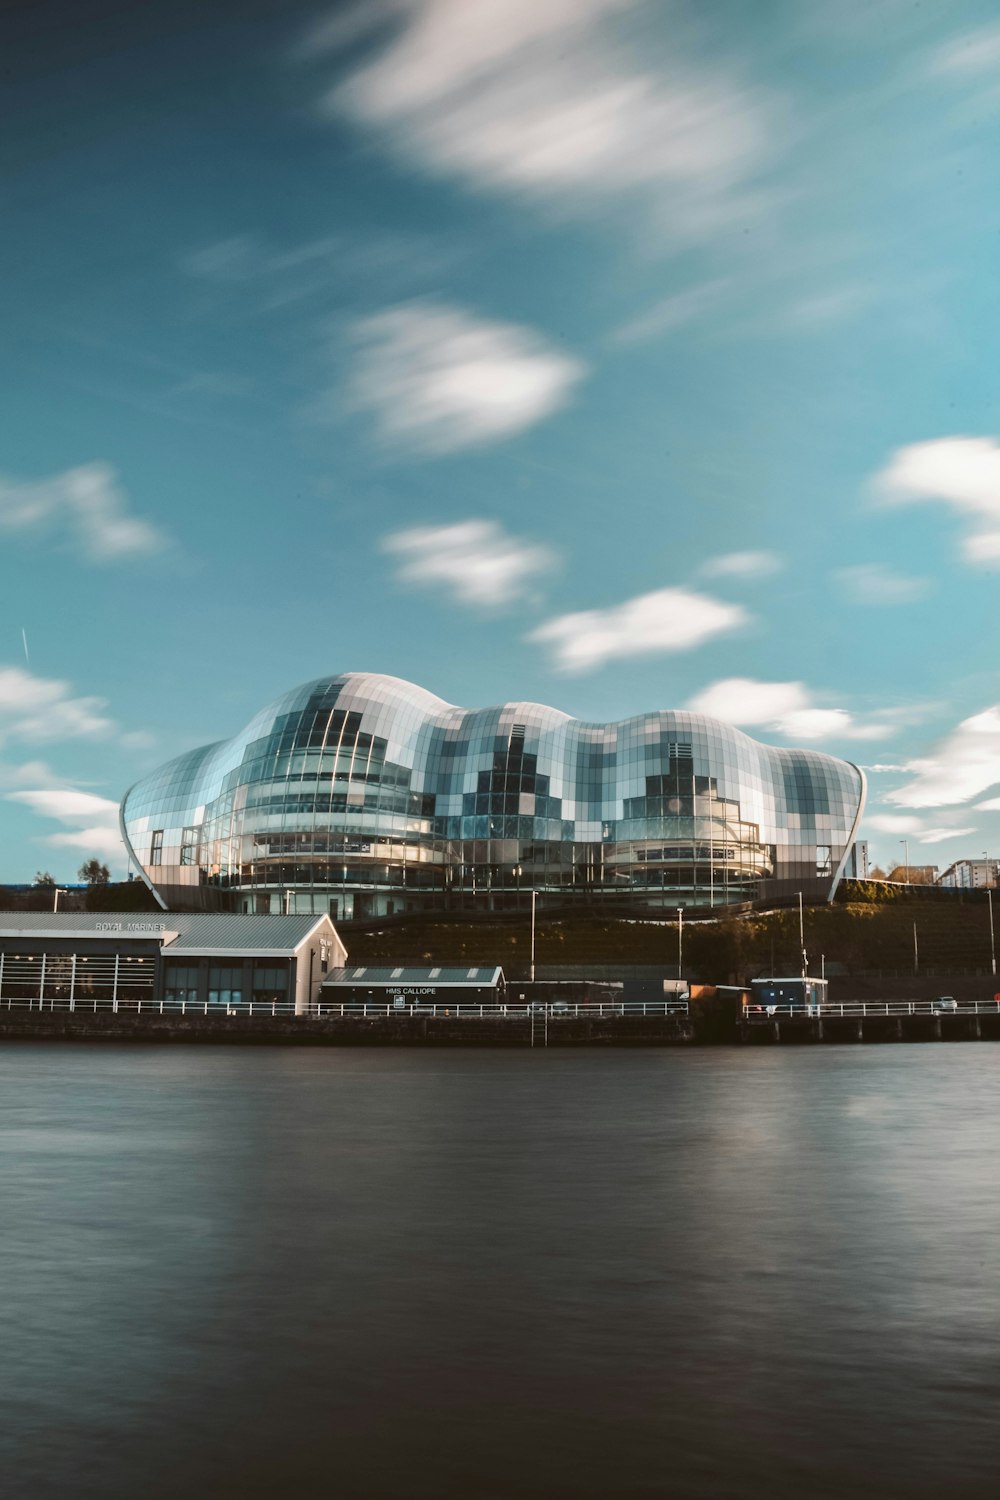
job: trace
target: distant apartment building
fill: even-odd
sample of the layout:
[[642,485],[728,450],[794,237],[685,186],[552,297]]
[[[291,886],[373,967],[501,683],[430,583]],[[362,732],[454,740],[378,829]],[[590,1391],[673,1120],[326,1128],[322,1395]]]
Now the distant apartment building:
[[947,868],[940,876],[937,883],[943,887],[966,889],[983,889],[1000,885],[1000,859],[966,859],[957,861]]

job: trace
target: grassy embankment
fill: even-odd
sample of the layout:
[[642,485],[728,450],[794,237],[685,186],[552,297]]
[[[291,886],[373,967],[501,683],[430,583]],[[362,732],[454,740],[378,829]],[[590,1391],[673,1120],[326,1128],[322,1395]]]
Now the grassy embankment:
[[[990,958],[988,910],[984,895],[936,894],[922,897],[897,896],[887,900],[853,900],[804,910],[805,941],[811,972],[817,972],[823,954],[828,973],[913,972],[915,922],[921,973],[988,969]],[[530,932],[527,915],[523,921],[472,925],[453,919],[416,918],[403,924],[348,931],[344,933],[352,964],[500,963],[513,974],[524,970],[529,958]],[[719,982],[742,979],[756,973],[798,973],[800,962],[798,911],[794,909],[710,922],[684,921],[684,973],[692,979]],[[536,932],[536,965],[672,965],[677,961],[677,923],[614,921],[592,914],[552,919],[539,914]]]

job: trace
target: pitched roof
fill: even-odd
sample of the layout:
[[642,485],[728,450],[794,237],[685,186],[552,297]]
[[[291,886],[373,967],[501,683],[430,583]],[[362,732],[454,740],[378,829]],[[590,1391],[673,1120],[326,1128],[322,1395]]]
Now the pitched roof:
[[459,986],[494,986],[503,980],[501,966],[405,967],[383,967],[363,966],[331,969],[323,982],[325,986],[436,986],[440,987]]
[[112,939],[117,936],[135,941],[145,939],[163,942],[165,955],[176,956],[182,953],[247,952],[279,955],[294,953],[316,928],[330,921],[322,914],[292,915],[213,912],[203,913],[150,913],[0,912],[0,936],[69,938],[82,937]]

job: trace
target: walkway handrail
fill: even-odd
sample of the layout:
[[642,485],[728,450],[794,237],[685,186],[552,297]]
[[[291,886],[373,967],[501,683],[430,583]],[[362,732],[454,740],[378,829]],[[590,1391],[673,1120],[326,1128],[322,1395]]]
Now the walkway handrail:
[[743,1020],[752,1023],[778,1019],[821,1019],[883,1017],[1000,1014],[1000,1000],[995,998],[987,1001],[959,1001],[953,1006],[944,1006],[933,1000],[867,1001],[827,1002],[811,1005],[778,1004],[748,1005],[743,1008]]
[[308,1011],[297,1011],[293,1001],[213,1002],[170,999],[97,997],[5,996],[0,1003],[0,1011],[22,1010],[35,1013],[168,1015],[255,1018],[301,1017],[305,1019],[371,1019],[391,1017],[415,1017],[435,1019],[522,1020],[534,1016],[555,1023],[564,1018],[590,1018],[675,1015],[685,1017],[690,1013],[687,1001],[639,1002],[498,1002],[494,1004],[459,1002],[399,1005],[386,1002],[333,1002],[321,999]]

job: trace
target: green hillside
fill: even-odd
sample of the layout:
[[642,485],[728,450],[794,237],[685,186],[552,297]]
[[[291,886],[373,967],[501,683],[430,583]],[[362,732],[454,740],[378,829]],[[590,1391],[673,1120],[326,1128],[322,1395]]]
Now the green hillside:
[[[990,940],[987,902],[984,894],[943,893],[894,900],[855,900],[804,910],[805,943],[811,972],[819,972],[821,955],[829,973],[913,973],[915,923],[920,973],[989,970]],[[353,964],[501,963],[511,974],[524,973],[531,952],[529,919],[490,924],[424,917],[343,932]],[[760,973],[797,973],[801,965],[798,910],[706,921],[684,920],[684,974],[695,980],[725,982]],[[676,965],[678,951],[677,924],[609,919],[585,914],[554,918],[539,915],[536,931],[536,966]]]

